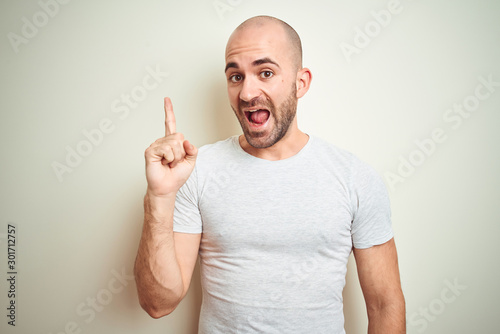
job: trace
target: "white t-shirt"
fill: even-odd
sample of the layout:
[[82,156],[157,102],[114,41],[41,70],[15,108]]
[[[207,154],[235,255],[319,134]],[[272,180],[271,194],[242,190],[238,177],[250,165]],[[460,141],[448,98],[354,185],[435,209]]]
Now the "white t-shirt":
[[389,241],[393,236],[388,195],[380,176],[370,167],[351,154],[312,136],[300,152],[288,159],[272,161],[257,158],[245,152],[239,145],[238,136],[200,148],[195,169],[186,183],[178,192],[174,216],[174,232],[202,233],[199,255],[203,296],[199,327],[200,334],[224,333],[273,333],[336,334],[344,333],[344,325],[342,293],[345,283],[346,266],[352,247],[366,248]]

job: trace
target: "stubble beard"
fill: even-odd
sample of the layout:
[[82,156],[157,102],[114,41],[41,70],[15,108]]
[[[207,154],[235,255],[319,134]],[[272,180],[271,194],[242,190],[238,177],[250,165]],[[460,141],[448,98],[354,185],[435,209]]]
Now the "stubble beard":
[[[253,100],[249,103],[240,102],[239,107],[239,113],[232,108],[235,113],[236,114],[242,128],[246,140],[252,147],[260,149],[271,147],[282,139],[288,131],[296,115],[298,99],[296,97],[296,85],[294,83],[291,91],[286,100],[277,108],[275,106],[270,100],[266,99],[266,101],[257,100]],[[257,105],[264,106],[269,110],[270,114],[274,119],[275,123],[274,127],[266,138],[266,131],[251,132],[248,127],[247,120],[242,109],[243,108],[242,104],[245,104],[245,107],[249,107]]]

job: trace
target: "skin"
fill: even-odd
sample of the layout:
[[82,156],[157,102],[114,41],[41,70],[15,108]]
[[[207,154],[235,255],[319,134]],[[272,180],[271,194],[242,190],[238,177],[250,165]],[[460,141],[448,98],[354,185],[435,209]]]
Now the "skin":
[[396,247],[393,237],[388,242],[365,249],[359,249],[353,248],[353,252],[356,262],[359,280],[365,300],[368,316],[368,333],[373,334],[394,333],[401,334],[406,333],[406,313],[404,296],[401,288]]
[[[280,23],[276,20],[260,17],[246,21],[231,36],[226,47],[226,66],[227,90],[231,106],[242,127],[243,133],[239,138],[240,145],[247,153],[263,159],[274,160],[286,159],[298,153],[308,141],[308,136],[298,128],[296,113],[297,100],[308,91],[312,76],[310,70],[302,67],[297,52],[291,52],[297,45]],[[145,214],[142,234],[134,269],[140,304],[153,318],[159,318],[172,312],[187,293],[199,250],[201,235],[173,232],[173,214],[176,194],[180,187],[185,183],[195,166],[197,149],[176,131],[175,117],[170,99],[165,97],[165,136],[155,141],[145,152],[147,191],[144,201]],[[405,304],[401,288],[395,243],[392,239],[387,243],[366,249],[353,249],[361,285],[367,307],[369,322],[368,334],[405,333]],[[269,111],[269,119],[261,125],[250,124],[246,112],[255,109],[265,109]]]
[[148,186],[144,201],[144,223],[137,256],[135,262],[134,271],[140,304],[152,318],[158,318],[171,313],[186,294],[189,286],[196,261],[201,238],[201,234],[173,233],[173,214],[176,194],[178,190],[186,181],[194,168],[198,149],[184,139],[183,135],[176,132],[176,127],[172,104],[169,98],[165,98],[165,136],[155,141],[145,152],[146,168],[146,175]]
[[[232,108],[242,127],[244,134],[239,138],[241,147],[248,153],[257,157],[269,160],[276,160],[285,159],[298,153],[308,141],[308,136],[298,129],[296,113],[297,100],[305,95],[310,86],[312,76],[310,70],[306,68],[297,70],[297,61],[290,51],[290,42],[285,31],[279,24],[272,22],[262,24],[247,24],[244,29],[237,29],[230,37],[226,50],[226,72],[228,97]],[[244,111],[255,108],[254,106],[266,108],[270,111],[269,119],[264,126],[254,127],[248,121]],[[288,130],[279,141],[275,142],[277,130],[285,118],[289,118]]]

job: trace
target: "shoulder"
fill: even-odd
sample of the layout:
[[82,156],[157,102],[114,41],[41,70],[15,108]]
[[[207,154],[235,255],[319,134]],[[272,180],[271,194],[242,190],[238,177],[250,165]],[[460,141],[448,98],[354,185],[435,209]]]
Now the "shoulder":
[[324,163],[330,164],[328,165],[337,171],[341,172],[353,183],[361,184],[368,179],[381,179],[377,171],[369,164],[350,151],[340,148],[333,144],[319,137],[311,136],[312,140],[312,152]]
[[315,154],[320,154],[326,158],[336,158],[340,160],[346,161],[350,161],[355,156],[350,152],[339,147],[319,137],[311,135],[311,147]]
[[235,146],[235,140],[237,140],[237,136],[233,136],[223,140],[221,140],[214,143],[204,145],[199,148],[198,159],[203,161],[206,160],[215,159],[230,155],[234,155],[236,151]]
[[353,168],[361,168],[368,165],[356,156],[356,155],[349,151],[339,147],[319,137],[311,136],[311,152],[320,160],[329,162],[338,169],[345,169],[351,172]]
[[218,141],[214,143],[204,145],[199,148],[199,154],[201,155],[205,155],[220,151],[225,151],[232,148],[234,145],[234,141],[236,136],[232,136],[222,140]]
[[212,172],[222,168],[227,168],[228,164],[232,165],[233,163],[241,158],[240,153],[237,148],[237,136],[233,136],[223,140],[213,143],[200,146],[195,168],[199,173],[204,174]]

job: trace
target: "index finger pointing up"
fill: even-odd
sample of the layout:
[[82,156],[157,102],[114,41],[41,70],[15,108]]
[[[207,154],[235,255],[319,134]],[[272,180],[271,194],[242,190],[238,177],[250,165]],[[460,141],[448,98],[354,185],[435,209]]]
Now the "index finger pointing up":
[[171,100],[167,97],[164,98],[165,119],[165,136],[167,136],[176,133],[176,124],[175,117]]

